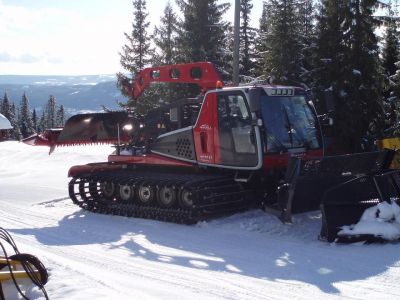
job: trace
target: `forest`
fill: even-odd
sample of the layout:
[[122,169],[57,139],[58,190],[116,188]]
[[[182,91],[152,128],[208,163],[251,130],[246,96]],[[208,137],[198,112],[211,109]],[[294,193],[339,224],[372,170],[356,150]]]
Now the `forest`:
[[[263,1],[263,9],[258,28],[250,27],[250,21],[253,5],[251,0],[242,0],[240,6],[240,77],[242,82],[265,81],[269,83],[300,86],[308,90],[320,114],[329,114],[335,122],[330,130],[348,152],[372,150],[375,139],[398,134],[398,101],[400,94],[400,83],[399,42],[397,1],[384,2],[375,0],[269,0]],[[119,86],[133,78],[135,73],[149,65],[164,65],[200,61],[213,62],[228,83],[232,78],[233,24],[223,18],[231,4],[213,0],[177,0],[175,5],[168,3],[159,24],[149,24],[145,0],[134,0],[132,30],[125,33],[126,41],[120,52],[121,65],[125,71],[117,74]],[[178,87],[167,84],[154,87],[146,92],[139,103],[128,101],[128,106],[133,106],[141,113],[169,101],[199,92],[194,88]],[[384,29],[380,37],[377,33],[377,29]],[[384,15],[374,14],[379,8]]]
[[[258,28],[251,27],[253,0],[240,0],[240,46],[239,73],[242,84],[260,82],[304,87],[312,99],[320,115],[328,115],[335,121],[329,131],[348,152],[367,151],[372,150],[376,139],[398,135],[400,131],[398,122],[400,89],[400,52],[398,5],[397,1],[359,0],[264,0]],[[125,82],[131,82],[137,72],[149,66],[205,61],[213,62],[227,84],[232,81],[233,39],[233,22],[227,21],[225,16],[231,4],[223,1],[209,0],[177,0],[173,3],[168,2],[158,24],[150,24],[145,0],[132,0],[133,16],[131,29],[124,33],[126,40],[119,53],[122,72],[117,74],[117,84],[128,99],[122,106],[129,106],[142,113],[166,103],[186,97],[195,96],[200,92],[196,87],[179,84],[166,84],[154,86],[145,92],[138,103],[131,100],[123,88]],[[19,107],[15,107],[6,94],[0,102],[0,112],[12,122],[14,129],[10,134],[10,138],[19,139],[35,132],[64,124],[65,115],[63,106],[56,108],[54,96],[50,96],[47,106],[38,117],[36,110],[30,111],[28,98],[24,93]],[[377,10],[384,13],[377,14]]]

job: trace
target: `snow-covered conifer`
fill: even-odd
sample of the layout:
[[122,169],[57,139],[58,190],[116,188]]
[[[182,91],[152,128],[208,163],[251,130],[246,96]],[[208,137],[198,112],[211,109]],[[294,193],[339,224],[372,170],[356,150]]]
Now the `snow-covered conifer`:
[[43,111],[42,109],[42,113],[38,123],[38,127],[37,131],[39,132],[42,132],[47,128],[46,121],[45,108]]
[[[121,66],[133,76],[147,65],[150,63],[151,48],[150,37],[148,30],[150,24],[147,20],[148,14],[146,7],[146,0],[133,0],[134,11],[133,14],[134,18],[131,34],[125,33],[125,35],[127,42],[122,48],[120,55],[120,60]],[[124,80],[130,80],[123,73],[117,73],[118,83],[121,88],[123,93],[126,94],[126,91],[123,89],[124,85]]]
[[299,11],[300,32],[301,50],[301,58],[300,62],[301,66],[301,80],[307,87],[311,87],[313,82],[313,73],[315,58],[315,52],[316,48],[315,43],[315,13],[313,0],[305,0],[302,2],[300,2],[298,7]]
[[33,127],[35,132],[38,132],[38,117],[36,111],[36,109],[33,109],[32,116],[32,121]]
[[142,100],[138,103],[133,101],[129,87],[136,73],[140,71],[151,63],[151,59],[155,51],[151,47],[151,36],[148,31],[150,24],[147,20],[148,16],[146,5],[146,0],[133,0],[133,17],[132,30],[129,34],[125,32],[125,36],[128,42],[122,47],[120,54],[120,61],[121,65],[130,75],[122,73],[117,73],[117,84],[121,91],[128,99],[128,105],[134,107],[138,105],[152,107],[151,101],[144,96],[142,96]]
[[153,64],[158,65],[169,65],[178,62],[178,57],[177,38],[179,30],[179,25],[178,21],[177,16],[174,12],[170,2],[168,2],[164,10],[164,14],[160,21],[162,21],[160,25],[155,27],[153,39],[154,42],[157,47]]
[[20,129],[18,125],[18,121],[17,116],[15,104],[12,101],[11,103],[9,112],[9,116],[8,118],[12,126],[13,126],[13,130],[11,130],[11,138],[15,139],[16,140],[20,140],[22,136],[21,135]]
[[241,0],[240,14],[241,18],[240,31],[240,74],[247,76],[254,76],[254,62],[255,56],[254,52],[255,50],[255,46],[256,30],[250,26],[250,18],[251,12],[253,5],[251,0]]
[[[379,75],[378,52],[377,38],[374,33],[375,21],[372,15],[372,10],[377,1],[373,0],[356,0],[352,1],[340,0],[336,1],[322,0],[318,17],[317,34],[317,56],[314,88],[318,99],[322,100],[325,91],[332,91],[335,107],[335,136],[347,151],[360,151],[364,149],[362,145],[366,141],[373,141],[377,136],[382,128],[384,121],[381,97],[381,79]],[[323,105],[320,100],[319,108]]]
[[62,105],[57,109],[56,116],[56,123],[55,121],[56,127],[63,127],[65,124],[65,110],[63,105]]
[[230,6],[228,3],[219,3],[215,0],[178,0],[177,2],[183,14],[182,31],[178,40],[180,48],[182,52],[184,62],[209,61],[222,68],[225,66],[220,63],[224,61],[223,57],[225,52],[224,48],[225,46],[224,42],[226,38],[226,34],[229,24],[223,21],[223,15]]
[[271,26],[271,21],[270,14],[271,12],[269,8],[270,4],[270,0],[263,1],[262,13],[259,22],[259,26],[255,48],[255,68],[256,76],[261,76],[265,75],[264,72],[263,57],[267,54],[268,46],[268,36],[270,32]]
[[44,124],[45,128],[43,129],[48,129],[56,127],[56,100],[54,96],[52,95],[50,95],[49,99],[46,105],[44,112]]
[[275,82],[286,84],[299,84],[301,71],[301,51],[302,47],[301,38],[301,31],[298,12],[299,10],[299,1],[293,0],[270,0],[265,8],[269,9],[269,26],[268,33],[266,37],[267,41],[267,51],[264,56],[264,66],[263,73],[274,78]]
[[16,109],[14,103],[10,100],[7,92],[5,92],[3,99],[0,106],[1,109],[0,112],[2,114],[9,120],[11,125],[14,128],[12,129],[6,133],[6,138],[16,139],[19,140],[21,136],[18,125],[16,114]]
[[24,138],[29,136],[33,134],[35,131],[34,126],[32,120],[32,116],[29,105],[29,101],[26,95],[26,93],[24,93],[20,104],[19,111],[18,123],[22,137]]

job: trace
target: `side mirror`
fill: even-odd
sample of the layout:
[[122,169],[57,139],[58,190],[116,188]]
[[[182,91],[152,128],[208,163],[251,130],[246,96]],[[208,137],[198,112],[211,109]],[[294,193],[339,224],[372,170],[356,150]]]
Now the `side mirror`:
[[327,113],[322,115],[318,115],[318,117],[319,121],[322,126],[332,126],[334,123],[334,119],[331,117],[332,111],[330,111]]
[[333,126],[334,122],[333,118],[329,117],[328,117],[324,119],[322,123],[322,125],[327,126]]
[[249,91],[249,104],[250,112],[255,112],[260,111],[261,107],[260,97],[261,95],[261,89],[259,88],[251,88]]

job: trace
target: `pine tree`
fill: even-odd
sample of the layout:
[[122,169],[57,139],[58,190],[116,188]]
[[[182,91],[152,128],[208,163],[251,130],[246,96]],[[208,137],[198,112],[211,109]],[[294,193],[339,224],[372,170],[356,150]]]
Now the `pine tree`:
[[45,128],[43,129],[48,129],[56,127],[56,100],[54,96],[52,95],[50,95],[50,96],[44,111],[44,124]]
[[340,91],[343,89],[340,78],[343,78],[343,72],[346,61],[344,61],[347,50],[343,42],[343,31],[342,26],[344,19],[344,12],[346,8],[345,4],[346,0],[335,1],[327,0],[323,0],[320,5],[317,17],[316,36],[316,58],[314,66],[313,76],[314,80],[313,84],[314,92],[316,96],[317,111],[322,114],[326,112],[328,108],[325,107],[324,94],[328,91],[332,92],[333,98],[338,100]]
[[8,96],[7,92],[5,92],[0,108],[1,108],[0,113],[4,115],[8,120],[10,116],[11,104],[11,103]]
[[392,76],[391,77],[392,82],[393,96],[397,102],[400,98],[400,61],[399,61],[395,63],[396,69],[396,73]]
[[268,48],[268,37],[270,33],[271,28],[270,5],[270,0],[267,0],[263,2],[262,14],[259,21],[259,26],[255,48],[255,70],[256,76],[260,76],[264,77],[265,75],[264,70],[264,66],[263,62],[264,58],[267,54]]
[[395,13],[390,5],[388,11],[388,15],[386,19],[386,29],[384,37],[384,45],[382,51],[382,63],[384,83],[383,89],[384,105],[386,116],[386,128],[397,128],[397,115],[396,110],[398,110],[397,105],[396,105],[398,97],[396,97],[396,87],[397,83],[395,79],[397,70],[396,63],[400,58],[399,52],[400,48],[399,34],[397,28]]
[[[5,116],[9,121],[10,119],[10,115],[11,105],[7,92],[5,92],[4,96],[0,104],[0,113]],[[5,132],[5,138],[8,139],[11,135],[11,130]]]
[[133,0],[134,12],[133,11],[134,20],[132,24],[132,30],[130,34],[124,33],[128,43],[122,47],[122,51],[120,54],[120,62],[122,67],[131,74],[132,78],[130,78],[121,73],[117,73],[118,84],[123,94],[130,98],[131,96],[126,89],[130,82],[135,75],[137,73],[150,63],[151,51],[150,37],[148,30],[150,23],[146,20],[148,16],[146,9],[146,0]]
[[24,93],[20,104],[18,122],[22,137],[24,138],[29,136],[33,134],[35,132],[34,125],[33,125],[31,112],[29,106],[29,101],[26,95],[26,93]]
[[177,62],[178,51],[177,46],[177,38],[179,30],[179,25],[177,17],[172,8],[172,7],[169,1],[164,10],[164,15],[161,19],[161,26],[155,27],[153,39],[154,43],[157,47],[155,58],[152,62],[155,65],[168,65],[173,64]]
[[0,109],[1,107],[0,113],[4,115],[10,122],[10,123],[13,128],[9,131],[7,131],[6,136],[6,138],[9,138],[19,140],[21,136],[20,131],[18,126],[18,122],[16,116],[16,111],[14,103],[10,100],[8,95],[6,91],[0,106]]
[[13,129],[11,132],[11,138],[15,139],[16,140],[20,140],[22,136],[21,135],[20,129],[18,125],[18,122],[17,117],[15,104],[12,102],[11,102],[9,114],[9,118],[8,118]]
[[57,111],[56,114],[56,127],[63,127],[65,124],[65,112],[64,107],[62,104]]
[[36,111],[36,109],[33,109],[32,116],[32,120],[33,128],[35,132],[39,132],[38,127],[38,119]]
[[122,73],[117,73],[117,85],[120,89],[123,95],[129,98],[127,105],[141,112],[146,112],[147,107],[154,107],[153,103],[154,99],[145,92],[141,97],[141,101],[137,102],[133,101],[130,91],[130,87],[135,75],[145,67],[150,64],[154,51],[151,47],[151,37],[148,31],[150,24],[147,20],[148,14],[146,10],[146,0],[133,0],[133,4],[134,10],[133,14],[134,18],[132,25],[132,30],[130,34],[124,33],[128,43],[124,45],[120,54],[120,63],[123,68],[131,74],[128,76]]
[[315,31],[315,14],[313,0],[305,0],[299,3],[299,8],[300,31],[301,53],[301,59],[300,63],[301,67],[301,75],[300,75],[302,82],[304,82],[307,87],[311,86],[313,82],[313,72],[315,56],[315,38],[316,40]]
[[42,114],[39,120],[38,125],[38,130],[36,131],[40,132],[43,132],[47,129],[46,120],[45,110],[46,109],[42,110]]
[[250,16],[253,5],[251,0],[242,0],[240,10],[241,19],[240,32],[240,66],[241,64],[240,73],[241,75],[250,76],[254,76],[254,68],[255,66],[254,61],[255,53],[254,55],[255,48],[255,44],[256,30],[250,26]]
[[182,32],[179,38],[179,46],[182,52],[182,62],[188,62],[207,61],[211,62],[221,69],[224,69],[224,56],[227,51],[224,48],[226,37],[225,32],[228,30],[229,24],[223,21],[223,15],[230,6],[228,3],[217,4],[217,0],[176,0],[183,14],[184,19],[182,25]]
[[[176,14],[174,12],[169,1],[164,10],[164,14],[161,20],[160,26],[156,26],[154,31],[153,40],[156,47],[155,55],[152,60],[152,65],[172,65],[183,61],[182,54],[178,45],[178,37],[181,33],[180,24]],[[170,103],[174,101],[179,100],[185,97],[190,93],[187,84],[175,83],[160,83],[149,86],[141,97],[141,101],[137,105],[137,110],[144,113],[151,109],[159,106],[163,103]]]
[[268,51],[264,57],[264,73],[274,78],[275,82],[283,84],[299,84],[301,71],[301,53],[302,47],[300,37],[300,24],[298,14],[299,3],[295,0],[270,0],[266,8],[269,9],[270,27],[269,33],[267,36],[268,42],[267,46]]
[[382,65],[384,69],[384,73],[389,76],[395,75],[396,69],[395,63],[398,61],[400,48],[399,35],[397,29],[396,19],[388,19],[386,30],[384,38],[384,45],[382,53]]
[[364,140],[372,144],[374,139],[382,133],[384,118],[382,101],[381,97],[382,87],[382,78],[379,73],[379,56],[378,42],[374,32],[377,22],[373,16],[373,10],[377,0],[354,0],[349,3],[348,17],[345,23],[345,29],[348,29],[345,34],[345,42],[350,47],[350,51],[347,57],[347,70],[345,80],[345,92],[348,96],[347,97],[349,109],[356,117],[348,121],[350,126],[349,135],[349,143],[355,152],[361,150],[360,143]]
[[335,136],[340,144],[348,151],[358,151],[363,150],[363,141],[372,141],[382,129],[383,113],[380,96],[381,86],[381,78],[379,77],[378,52],[377,40],[374,34],[375,21],[372,16],[372,9],[376,2],[375,0],[355,0],[351,1],[343,0],[334,1],[323,0],[317,24],[318,31],[317,46],[317,65],[314,85],[318,98],[322,99],[325,91],[332,91],[335,102]]

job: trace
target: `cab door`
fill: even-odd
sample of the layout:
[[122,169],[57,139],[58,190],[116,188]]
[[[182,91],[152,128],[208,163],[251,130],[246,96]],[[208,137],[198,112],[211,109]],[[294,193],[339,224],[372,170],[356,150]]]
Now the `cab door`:
[[197,161],[202,164],[209,164],[211,165],[215,164],[215,158],[214,137],[215,127],[219,125],[216,123],[217,97],[215,92],[207,93],[203,102],[199,116],[193,130],[194,141]]
[[213,165],[225,168],[254,170],[260,168],[262,164],[261,142],[259,129],[249,109],[248,103],[244,92],[240,90],[234,90],[232,91],[222,91],[209,93],[206,97],[197,122],[194,131],[197,160],[200,164]]
[[214,143],[216,151],[216,163],[222,166],[236,168],[255,169],[261,167],[261,152],[259,128],[253,120],[245,94],[240,90],[217,93],[217,118],[218,126],[214,134]]

